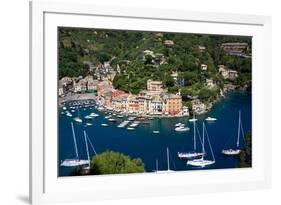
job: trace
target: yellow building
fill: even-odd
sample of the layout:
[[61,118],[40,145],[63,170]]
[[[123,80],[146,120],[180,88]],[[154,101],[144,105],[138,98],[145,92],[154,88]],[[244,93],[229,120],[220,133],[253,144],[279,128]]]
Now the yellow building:
[[173,94],[167,94],[163,96],[164,103],[163,108],[165,114],[174,115],[179,114],[181,112],[182,108],[182,100],[181,96]]

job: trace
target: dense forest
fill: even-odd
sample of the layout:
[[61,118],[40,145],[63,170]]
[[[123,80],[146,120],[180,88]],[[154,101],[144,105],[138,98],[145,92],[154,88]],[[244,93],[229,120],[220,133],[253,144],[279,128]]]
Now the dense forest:
[[[176,33],[125,31],[102,30],[70,28],[58,28],[59,40],[59,78],[67,76],[85,76],[91,74],[88,62],[96,66],[105,62],[110,62],[110,66],[115,70],[120,69],[113,81],[113,85],[118,88],[128,92],[136,93],[145,88],[147,79],[161,80],[171,93],[181,90],[183,96],[192,95],[196,95],[202,98],[210,99],[215,97],[226,82],[218,72],[218,65],[223,64],[229,68],[238,71],[239,77],[231,83],[243,86],[251,80],[251,58],[246,58],[226,54],[221,47],[221,43],[232,42],[243,42],[248,43],[249,49],[245,52],[250,55],[251,53],[251,37],[213,35]],[[215,81],[217,86],[210,90],[205,88],[206,79],[211,79]],[[172,72],[177,72],[179,77],[184,83],[176,83],[171,76]],[[208,65],[208,69],[203,71],[200,64]],[[168,40],[172,41],[172,46],[165,42]],[[203,52],[198,47],[205,47]]]

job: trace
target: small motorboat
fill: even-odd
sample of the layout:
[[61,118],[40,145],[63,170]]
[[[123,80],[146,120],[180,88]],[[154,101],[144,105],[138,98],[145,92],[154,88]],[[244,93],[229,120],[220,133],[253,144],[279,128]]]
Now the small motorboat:
[[90,123],[86,123],[86,126],[92,126],[94,124]]
[[236,155],[240,154],[241,150],[239,149],[223,149],[222,152],[222,154],[227,155]]
[[99,114],[94,113],[90,113],[90,115],[88,116],[95,117],[99,116]]
[[83,118],[90,120],[93,118],[93,117],[89,115],[88,115]]
[[82,119],[78,117],[75,117],[74,120],[75,121],[79,123],[82,123]]
[[105,119],[108,119],[112,117],[111,115],[107,115],[109,116],[105,116]]
[[194,122],[198,120],[196,118],[192,118],[188,120],[190,121],[188,122]]
[[127,127],[127,130],[135,130],[135,128],[133,127]]
[[155,130],[154,129],[153,134],[159,134],[161,132],[159,131]]
[[105,123],[101,124],[102,127],[108,127],[109,125]]
[[180,132],[188,131],[191,129],[188,127],[186,127],[183,125],[180,126],[175,128],[175,131]]
[[109,118],[108,121],[112,122],[116,122],[116,119],[112,118]]
[[98,110],[101,111],[105,109],[104,107],[98,107]]
[[178,157],[179,158],[183,158],[190,159],[198,157],[201,157],[206,154],[203,153],[201,152],[185,152],[187,153],[183,152],[179,152],[177,153]]
[[175,127],[179,127],[185,124],[180,123],[177,123],[176,125],[175,123]]
[[140,123],[140,121],[135,121],[129,126],[132,127],[137,127]]
[[217,119],[216,118],[208,117],[204,120],[209,121],[216,121]]
[[74,116],[68,111],[66,111],[66,116],[70,117]]

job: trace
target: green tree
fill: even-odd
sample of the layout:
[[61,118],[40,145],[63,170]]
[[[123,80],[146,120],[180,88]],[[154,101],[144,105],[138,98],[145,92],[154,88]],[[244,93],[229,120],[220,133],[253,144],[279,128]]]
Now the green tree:
[[241,151],[239,156],[240,160],[240,167],[251,167],[252,165],[252,136],[251,132],[248,132],[245,137],[245,148]]
[[145,171],[144,164],[140,158],[132,159],[130,157],[118,152],[111,151],[107,151],[102,153],[94,156],[91,161],[92,165],[93,174],[109,174],[128,173],[140,173]]

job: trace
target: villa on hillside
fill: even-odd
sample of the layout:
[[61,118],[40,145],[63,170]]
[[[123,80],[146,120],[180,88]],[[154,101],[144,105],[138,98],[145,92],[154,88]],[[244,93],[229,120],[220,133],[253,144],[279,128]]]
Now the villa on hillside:
[[219,65],[218,68],[219,66],[219,72],[225,80],[226,79],[235,80],[238,76],[238,72],[234,70],[227,68],[223,65]]

